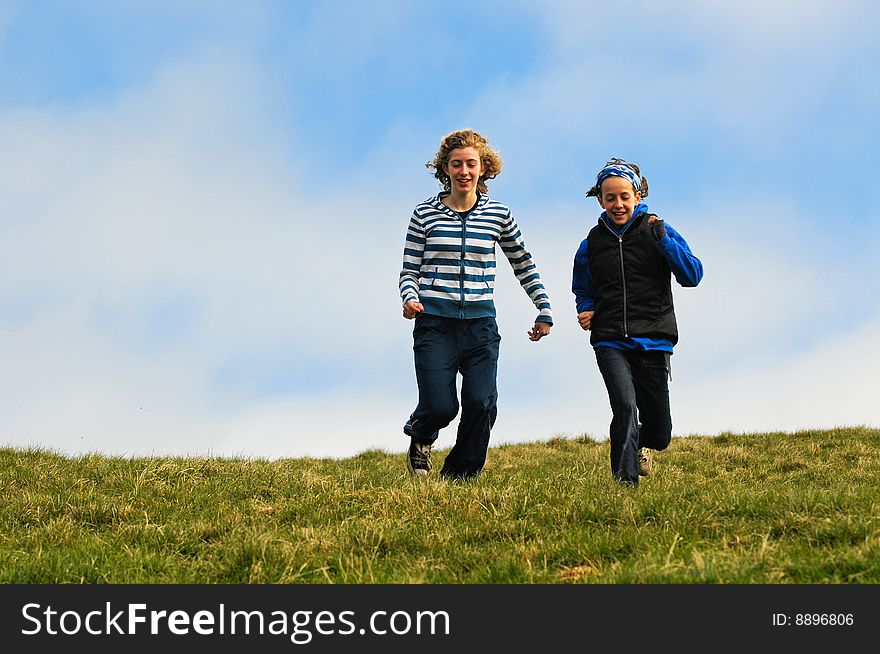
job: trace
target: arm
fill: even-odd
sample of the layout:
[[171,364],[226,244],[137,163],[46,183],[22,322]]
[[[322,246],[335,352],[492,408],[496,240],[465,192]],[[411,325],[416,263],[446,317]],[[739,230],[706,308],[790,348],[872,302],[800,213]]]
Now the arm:
[[399,279],[399,290],[403,305],[403,316],[410,320],[423,310],[423,306],[419,301],[419,277],[425,245],[425,234],[415,212],[411,218],[407,233],[403,256],[403,264]]
[[550,333],[553,320],[549,299],[532,256],[526,248],[521,232],[513,216],[508,214],[507,222],[499,240],[501,248],[512,268],[515,276],[539,312],[533,328],[528,333],[531,340],[536,341]]
[[590,329],[593,313],[594,301],[593,296],[592,279],[589,267],[588,252],[588,240],[584,239],[579,247],[575,256],[572,278],[572,291],[575,295],[576,307],[579,323],[584,330]]
[[[658,230],[666,233],[657,242],[663,255],[679,284],[684,287],[696,287],[703,277],[703,267],[701,261],[693,254],[684,238],[669,225],[665,225],[665,229]],[[650,224],[664,223],[660,218],[655,221],[649,221]]]

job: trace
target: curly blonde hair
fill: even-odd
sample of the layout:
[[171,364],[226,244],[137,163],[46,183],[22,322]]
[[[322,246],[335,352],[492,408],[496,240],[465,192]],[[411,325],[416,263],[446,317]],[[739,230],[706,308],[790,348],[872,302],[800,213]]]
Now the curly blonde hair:
[[428,168],[434,170],[433,176],[438,179],[442,187],[448,192],[451,188],[451,181],[449,176],[443,169],[447,164],[452,150],[470,147],[474,147],[479,153],[483,169],[483,173],[478,180],[477,189],[480,193],[488,193],[486,181],[494,178],[501,172],[502,164],[502,159],[499,153],[490,147],[486,138],[474,130],[468,129],[463,129],[446,134],[441,140],[439,148],[433,160],[424,165]]

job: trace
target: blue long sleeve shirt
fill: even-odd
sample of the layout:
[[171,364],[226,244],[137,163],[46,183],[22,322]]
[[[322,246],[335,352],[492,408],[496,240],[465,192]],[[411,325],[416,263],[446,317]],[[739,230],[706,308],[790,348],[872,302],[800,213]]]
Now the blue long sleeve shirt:
[[[703,277],[703,267],[701,262],[692,252],[686,241],[677,231],[664,221],[667,233],[658,243],[661,252],[676,280],[682,287],[696,287]],[[580,245],[575,256],[572,279],[572,290],[575,296],[577,313],[592,310],[594,306],[592,277],[589,266],[588,249],[588,239],[584,239]],[[621,340],[603,341],[594,344],[594,348],[603,347],[612,347],[618,349],[633,349],[658,350],[672,353],[673,347],[669,340],[635,337]],[[640,203],[635,209],[629,221],[624,226],[616,226],[603,211],[601,218],[611,230],[620,235],[626,231],[639,213],[648,213],[647,204]]]

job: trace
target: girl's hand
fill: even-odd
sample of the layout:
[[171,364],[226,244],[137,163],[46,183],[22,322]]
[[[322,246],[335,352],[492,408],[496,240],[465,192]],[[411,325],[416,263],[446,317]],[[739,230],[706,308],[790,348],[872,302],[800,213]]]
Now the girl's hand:
[[594,311],[590,310],[591,311],[585,311],[578,314],[578,321],[582,329],[586,331],[591,329],[591,325]]
[[403,308],[403,317],[407,319],[412,319],[418,314],[424,311],[424,308],[422,304],[416,301],[408,301]]
[[663,219],[654,214],[649,214],[647,221],[647,225],[649,226],[652,236],[655,241],[661,241],[666,236],[667,232]]
[[551,329],[551,325],[545,322],[536,322],[531,330],[527,333],[531,341],[538,341],[545,336],[549,335]]

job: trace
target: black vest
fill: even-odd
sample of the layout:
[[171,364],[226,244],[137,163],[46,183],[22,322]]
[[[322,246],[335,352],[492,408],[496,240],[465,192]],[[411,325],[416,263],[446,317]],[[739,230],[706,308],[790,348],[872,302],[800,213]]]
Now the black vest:
[[671,287],[671,271],[651,233],[646,221],[647,214],[641,212],[621,237],[617,237],[600,217],[599,224],[588,233],[588,257],[593,286],[594,310],[591,331],[591,343],[635,337],[667,339],[674,345],[679,341]]

